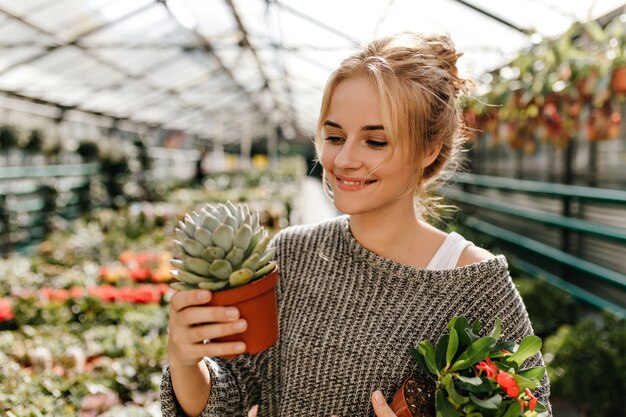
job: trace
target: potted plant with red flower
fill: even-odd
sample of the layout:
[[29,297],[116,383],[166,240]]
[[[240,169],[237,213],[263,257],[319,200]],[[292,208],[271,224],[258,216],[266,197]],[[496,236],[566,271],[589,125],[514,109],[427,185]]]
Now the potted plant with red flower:
[[538,352],[541,346],[541,339],[533,335],[527,336],[518,344],[508,341],[500,341],[501,331],[501,321],[496,319],[494,328],[488,336],[478,337],[481,326],[477,320],[470,326],[465,317],[454,317],[448,324],[449,333],[441,337],[435,347],[427,340],[420,341],[410,352],[426,376],[416,375],[407,379],[395,395],[391,406],[398,417],[455,417],[459,416],[474,417],[535,417],[547,412],[546,407],[538,401],[533,392],[540,384],[545,372],[545,367],[535,367],[523,370],[519,369],[524,361]]
[[273,260],[277,248],[267,247],[270,240],[269,232],[259,224],[259,212],[251,212],[246,204],[233,205],[230,201],[225,204],[207,204],[197,212],[185,215],[184,221],[180,221],[176,232],[178,239],[174,241],[178,254],[171,262],[175,269],[171,273],[177,281],[170,285],[177,290],[198,289],[206,289],[214,292],[209,305],[228,306],[235,306],[239,309],[241,317],[247,320],[249,328],[243,333],[214,340],[219,341],[243,340],[246,344],[248,353],[257,353],[273,345],[278,337],[278,324],[276,306],[277,265]]

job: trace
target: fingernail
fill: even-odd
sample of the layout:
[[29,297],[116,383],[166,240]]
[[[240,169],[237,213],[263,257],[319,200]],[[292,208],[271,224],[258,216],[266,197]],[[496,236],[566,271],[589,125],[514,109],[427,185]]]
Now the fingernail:
[[242,330],[246,327],[246,323],[243,321],[240,321],[233,323],[232,328],[235,330]]
[[381,392],[377,390],[377,391],[374,392],[374,398],[377,403],[381,405],[385,404],[385,400]]
[[208,298],[209,296],[209,292],[207,291],[201,291],[197,293],[197,298],[200,300],[204,300]]
[[234,348],[236,352],[241,352],[245,351],[246,347],[245,343],[241,342],[234,345]]
[[227,317],[234,318],[238,316],[238,309],[236,308],[227,308],[225,312],[225,314]]

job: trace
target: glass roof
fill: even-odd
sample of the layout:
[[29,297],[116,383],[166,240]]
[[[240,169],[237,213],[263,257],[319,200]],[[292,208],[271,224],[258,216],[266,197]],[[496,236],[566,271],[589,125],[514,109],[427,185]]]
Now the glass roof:
[[128,121],[135,125],[184,130],[201,138],[212,138],[218,130],[227,142],[240,140],[243,131],[252,131],[255,136],[265,135],[267,121],[283,126],[283,132],[298,132],[307,136],[313,130],[325,81],[341,60],[372,39],[405,30],[433,33],[449,33],[463,56],[458,63],[462,72],[477,78],[485,72],[502,65],[540,38],[559,36],[576,20],[594,19],[624,6],[623,0],[531,0],[511,2],[492,0],[444,0],[438,1],[400,0],[21,0],[0,0],[0,91],[7,95],[0,103],[0,117],[3,105],[15,108],[15,99],[35,101],[32,112],[48,117],[40,108],[45,105]]

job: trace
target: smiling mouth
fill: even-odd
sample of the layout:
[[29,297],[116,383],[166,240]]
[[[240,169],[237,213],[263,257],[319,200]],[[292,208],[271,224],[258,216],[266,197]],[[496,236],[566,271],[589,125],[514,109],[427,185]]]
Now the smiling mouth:
[[372,180],[354,181],[342,180],[341,178],[337,177],[336,178],[337,180],[344,184],[349,185],[360,185],[362,184],[367,185],[376,182],[376,180]]

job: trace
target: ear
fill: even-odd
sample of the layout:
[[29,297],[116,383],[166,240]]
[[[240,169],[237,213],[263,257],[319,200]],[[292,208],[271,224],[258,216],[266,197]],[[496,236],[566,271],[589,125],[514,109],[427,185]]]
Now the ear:
[[440,142],[439,143],[432,145],[427,153],[424,158],[422,164],[423,169],[427,168],[429,166],[436,160],[440,153],[442,148],[443,144],[444,143]]

